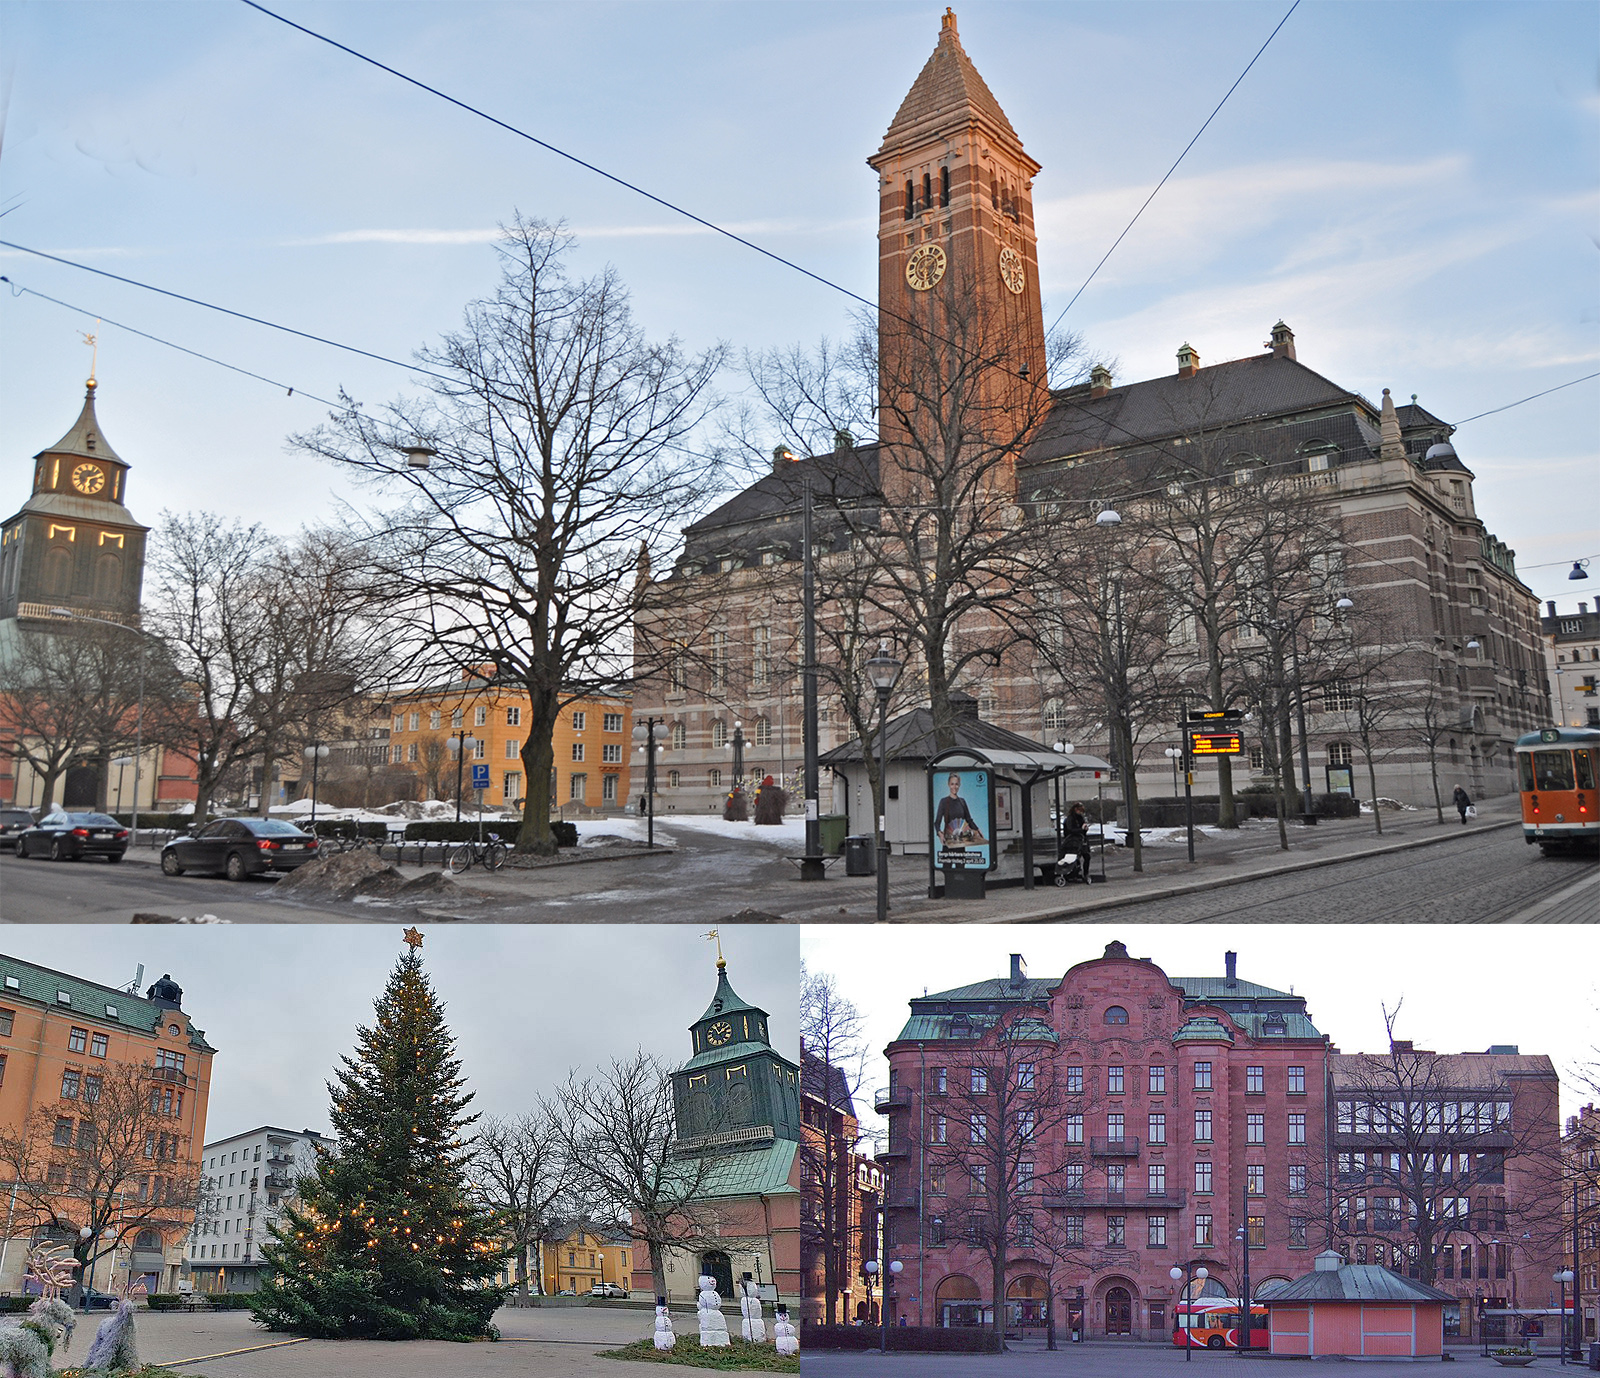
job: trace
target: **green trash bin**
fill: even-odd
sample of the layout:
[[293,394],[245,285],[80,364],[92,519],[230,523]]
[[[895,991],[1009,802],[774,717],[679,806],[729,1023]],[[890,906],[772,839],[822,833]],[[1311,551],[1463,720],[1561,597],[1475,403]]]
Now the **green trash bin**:
[[836,814],[819,816],[820,844],[823,853],[829,855],[837,855],[842,852],[848,831],[848,819],[846,815]]

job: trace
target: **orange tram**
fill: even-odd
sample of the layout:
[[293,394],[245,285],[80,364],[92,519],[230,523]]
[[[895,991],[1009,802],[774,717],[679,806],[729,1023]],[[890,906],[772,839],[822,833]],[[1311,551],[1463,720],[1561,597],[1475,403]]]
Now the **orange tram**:
[[1596,788],[1597,767],[1600,763],[1600,729],[1553,727],[1522,735],[1514,747],[1525,843],[1539,845],[1544,852],[1579,848],[1600,850],[1600,797]]

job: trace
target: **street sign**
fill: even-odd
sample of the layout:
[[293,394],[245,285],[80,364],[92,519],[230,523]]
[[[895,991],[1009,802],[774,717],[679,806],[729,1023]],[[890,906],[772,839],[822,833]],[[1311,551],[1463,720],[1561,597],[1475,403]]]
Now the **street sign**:
[[1241,735],[1235,732],[1189,731],[1190,755],[1201,756],[1240,755],[1243,751]]
[[490,786],[490,767],[486,764],[473,764],[471,786],[475,790],[487,790]]
[[1227,724],[1242,721],[1244,715],[1242,710],[1231,709],[1225,710],[1190,712],[1187,716],[1187,721],[1192,723],[1221,724]]

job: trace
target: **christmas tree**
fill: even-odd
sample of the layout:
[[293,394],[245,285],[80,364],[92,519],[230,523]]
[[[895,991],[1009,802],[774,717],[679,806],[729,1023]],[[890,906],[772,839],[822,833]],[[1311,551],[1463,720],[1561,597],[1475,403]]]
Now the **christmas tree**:
[[407,929],[408,949],[395,965],[371,1026],[359,1029],[357,1051],[344,1057],[329,1090],[337,1150],[322,1151],[263,1251],[271,1267],[254,1306],[256,1319],[271,1329],[324,1338],[433,1339],[474,1340],[494,1335],[490,1320],[505,1292],[492,1284],[504,1258],[491,1215],[471,1201],[466,1174],[474,1116],[443,1009],[423,970],[420,933]]

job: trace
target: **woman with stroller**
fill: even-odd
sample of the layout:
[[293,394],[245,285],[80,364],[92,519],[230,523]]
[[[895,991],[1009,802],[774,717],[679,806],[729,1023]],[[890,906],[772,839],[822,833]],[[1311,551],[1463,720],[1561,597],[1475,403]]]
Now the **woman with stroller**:
[[1075,857],[1078,877],[1086,883],[1090,881],[1089,869],[1090,853],[1088,834],[1088,821],[1083,804],[1079,802],[1071,805],[1065,820],[1063,863],[1069,857]]

